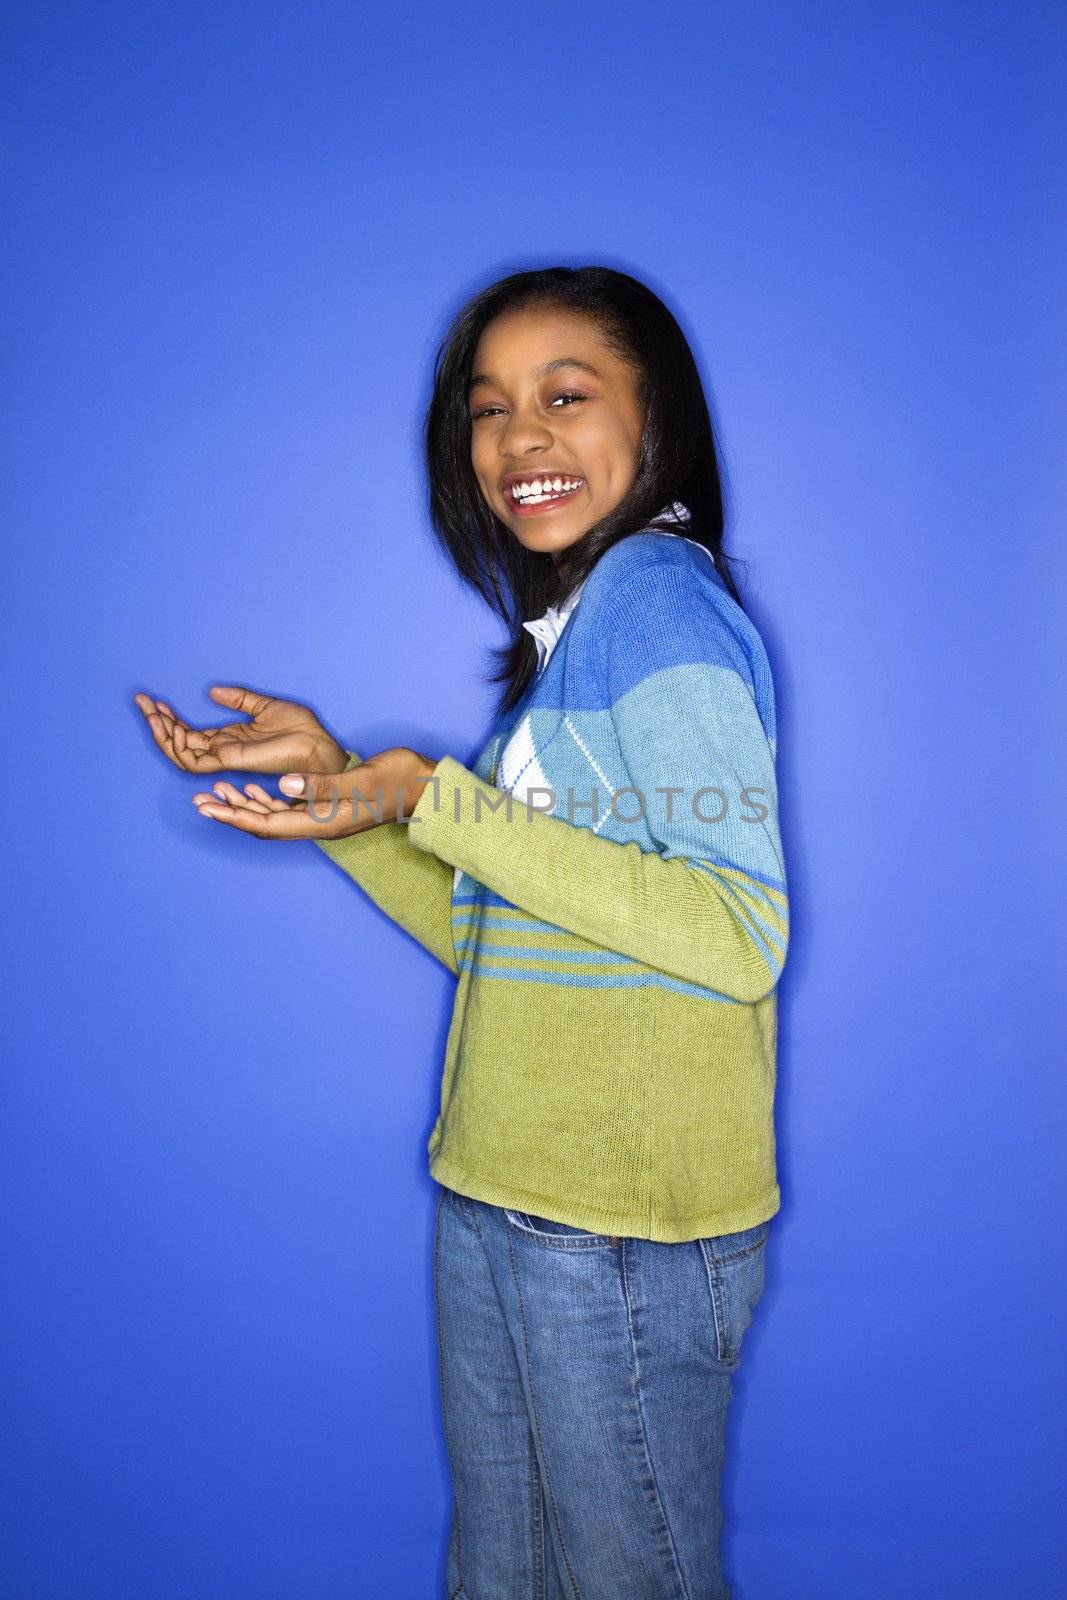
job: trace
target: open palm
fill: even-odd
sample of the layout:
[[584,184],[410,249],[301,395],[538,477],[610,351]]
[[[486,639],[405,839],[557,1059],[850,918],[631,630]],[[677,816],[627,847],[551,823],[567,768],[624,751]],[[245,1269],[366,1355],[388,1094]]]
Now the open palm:
[[195,728],[176,715],[169,705],[140,692],[134,698],[148,723],[155,742],[173,764],[184,771],[201,775],[230,769],[280,775],[287,772],[340,773],[347,767],[347,753],[320,724],[313,712],[299,703],[278,699],[242,686],[212,686],[208,691],[212,698],[233,710],[251,716],[250,722],[234,722],[212,728]]

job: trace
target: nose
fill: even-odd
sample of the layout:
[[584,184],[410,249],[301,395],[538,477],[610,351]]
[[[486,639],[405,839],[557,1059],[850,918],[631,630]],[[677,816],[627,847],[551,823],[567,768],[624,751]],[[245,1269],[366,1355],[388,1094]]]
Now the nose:
[[551,429],[535,410],[516,407],[498,436],[498,443],[501,455],[505,457],[512,456],[520,457],[532,451],[550,449],[554,441]]

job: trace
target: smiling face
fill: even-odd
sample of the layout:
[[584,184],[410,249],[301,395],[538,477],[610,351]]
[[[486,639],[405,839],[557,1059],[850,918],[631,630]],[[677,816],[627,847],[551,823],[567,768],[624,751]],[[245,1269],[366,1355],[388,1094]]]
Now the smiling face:
[[[638,397],[636,373],[608,347],[595,323],[583,314],[557,307],[529,308],[501,313],[483,330],[474,354],[469,400],[472,464],[482,495],[496,515],[528,549],[553,555],[577,541],[627,495],[636,475],[644,419]],[[533,491],[516,499],[516,485]]]

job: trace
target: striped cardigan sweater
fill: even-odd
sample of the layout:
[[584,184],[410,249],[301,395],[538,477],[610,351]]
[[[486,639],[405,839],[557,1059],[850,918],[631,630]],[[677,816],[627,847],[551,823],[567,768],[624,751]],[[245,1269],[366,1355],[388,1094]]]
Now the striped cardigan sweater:
[[407,822],[390,821],[319,846],[457,977],[437,1117],[428,1145],[432,1177],[466,1195],[603,1234],[676,1242],[741,1230],[773,1216],[780,1204],[775,1161],[776,989],[788,946],[788,898],[777,814],[775,696],[763,641],[703,550],[685,538],[649,531],[626,537],[598,559],[546,665],[511,712],[500,717],[471,768],[445,755]]

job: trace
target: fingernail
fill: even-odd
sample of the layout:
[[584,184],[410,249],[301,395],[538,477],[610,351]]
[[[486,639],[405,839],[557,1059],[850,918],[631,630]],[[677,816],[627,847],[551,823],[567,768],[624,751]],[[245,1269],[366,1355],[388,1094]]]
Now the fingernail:
[[279,784],[280,789],[285,793],[293,796],[303,794],[305,787],[304,779],[300,776],[295,774],[288,774],[281,777]]

